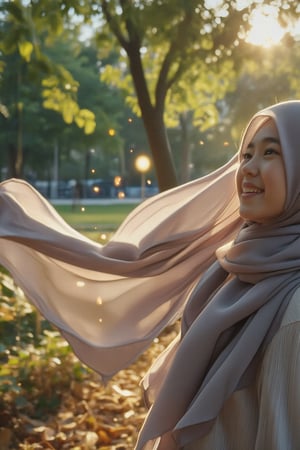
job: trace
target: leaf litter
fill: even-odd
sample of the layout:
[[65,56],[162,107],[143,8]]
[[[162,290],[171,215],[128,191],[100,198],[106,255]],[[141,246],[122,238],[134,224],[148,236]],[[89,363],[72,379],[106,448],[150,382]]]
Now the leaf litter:
[[[81,379],[62,374],[69,369],[57,363],[57,375],[56,388],[51,391],[51,380],[47,379],[48,374],[41,371],[33,374],[32,386],[30,394],[22,407],[17,407],[7,394],[3,410],[0,409],[0,450],[100,450],[133,450],[139,430],[144,420],[146,413],[140,382],[153,362],[166,347],[175,337],[178,331],[178,324],[169,327],[155,340],[150,348],[131,366],[115,375],[106,385],[101,384],[99,377],[96,373],[87,369]],[[58,397],[59,401],[56,407],[46,408],[41,415],[37,417],[35,404],[30,401],[42,395],[44,388],[50,400]],[[71,353],[71,362],[78,363],[76,356]],[[59,386],[59,379],[63,380]]]

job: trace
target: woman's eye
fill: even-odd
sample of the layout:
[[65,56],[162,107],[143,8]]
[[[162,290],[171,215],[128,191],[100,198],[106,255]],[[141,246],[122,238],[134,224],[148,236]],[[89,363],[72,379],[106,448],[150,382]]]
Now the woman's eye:
[[246,152],[242,154],[242,158],[243,160],[247,160],[251,159],[252,155],[250,154],[252,153]]
[[273,148],[267,148],[265,151],[265,155],[270,155],[275,154],[279,155],[280,153],[277,149]]

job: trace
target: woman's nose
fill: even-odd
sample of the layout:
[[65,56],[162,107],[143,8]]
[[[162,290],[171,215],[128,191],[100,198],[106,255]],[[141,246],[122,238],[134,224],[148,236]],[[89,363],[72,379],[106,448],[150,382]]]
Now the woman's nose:
[[254,156],[253,155],[243,166],[243,170],[245,174],[249,174],[253,176],[255,176],[258,174],[259,170],[259,165],[256,157]]

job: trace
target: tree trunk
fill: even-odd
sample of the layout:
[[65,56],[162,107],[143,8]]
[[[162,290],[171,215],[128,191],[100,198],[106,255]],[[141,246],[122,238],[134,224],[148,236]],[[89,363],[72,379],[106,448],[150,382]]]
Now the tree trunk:
[[17,108],[17,144],[15,164],[15,176],[18,178],[22,178],[23,172],[23,105],[20,103],[18,103]]
[[11,122],[12,127],[16,138],[16,142],[14,143],[11,142],[8,147],[9,173],[10,177],[18,178],[22,178],[23,172],[23,105],[20,99],[20,88],[22,80],[20,68],[18,66],[17,75],[16,104],[15,114]]
[[181,135],[181,169],[179,178],[181,183],[185,183],[185,182],[189,181],[190,175],[190,141],[189,124],[189,120],[187,112],[186,114],[180,114],[179,121],[180,119]]
[[159,190],[162,191],[175,187],[177,184],[177,179],[169,142],[163,120],[158,114],[152,114],[151,117],[144,115],[143,120],[148,139],[149,145],[151,150],[157,178]]
[[13,145],[11,142],[8,146],[8,177],[11,178],[9,177],[17,178],[16,165],[16,156],[17,152],[16,145]]
[[175,187],[177,184],[177,178],[174,164],[167,134],[163,118],[164,104],[164,92],[161,97],[159,105],[153,106],[151,102],[146,82],[140,57],[140,51],[138,46],[131,42],[131,46],[127,48],[127,54],[129,59],[130,67],[136,93],[141,111],[142,118],[147,136],[152,155],[158,183],[159,190],[162,191]]
[[7,147],[8,157],[8,176],[15,178],[22,178],[23,172],[23,149],[22,136],[23,132],[22,127],[22,112],[17,108],[16,115],[10,122],[10,130],[15,137],[15,142],[9,142]]
[[[165,99],[168,87],[167,88],[166,77],[167,73],[164,73],[160,85],[159,94],[155,96],[156,106],[151,103],[149,92],[141,59],[141,43],[139,28],[131,16],[124,14],[124,22],[127,34],[123,34],[123,30],[116,19],[115,21],[107,0],[102,0],[101,3],[103,13],[113,33],[117,38],[120,44],[127,54],[129,62],[130,70],[142,117],[149,144],[153,159],[154,167],[156,172],[159,189],[162,191],[175,187],[177,184],[176,172],[166,131],[163,118]],[[127,0],[122,0],[121,3],[123,10],[129,11],[132,3]]]

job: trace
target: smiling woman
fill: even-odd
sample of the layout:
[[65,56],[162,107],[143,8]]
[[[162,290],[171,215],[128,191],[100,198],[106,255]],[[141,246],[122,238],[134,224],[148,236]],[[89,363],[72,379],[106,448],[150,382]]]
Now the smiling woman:
[[271,219],[281,214],[284,208],[286,197],[286,179],[281,147],[277,129],[274,122],[268,119],[261,127],[253,138],[241,152],[241,161],[236,176],[237,184],[237,188],[240,204],[240,214],[245,220],[252,221],[259,223],[266,223]]

